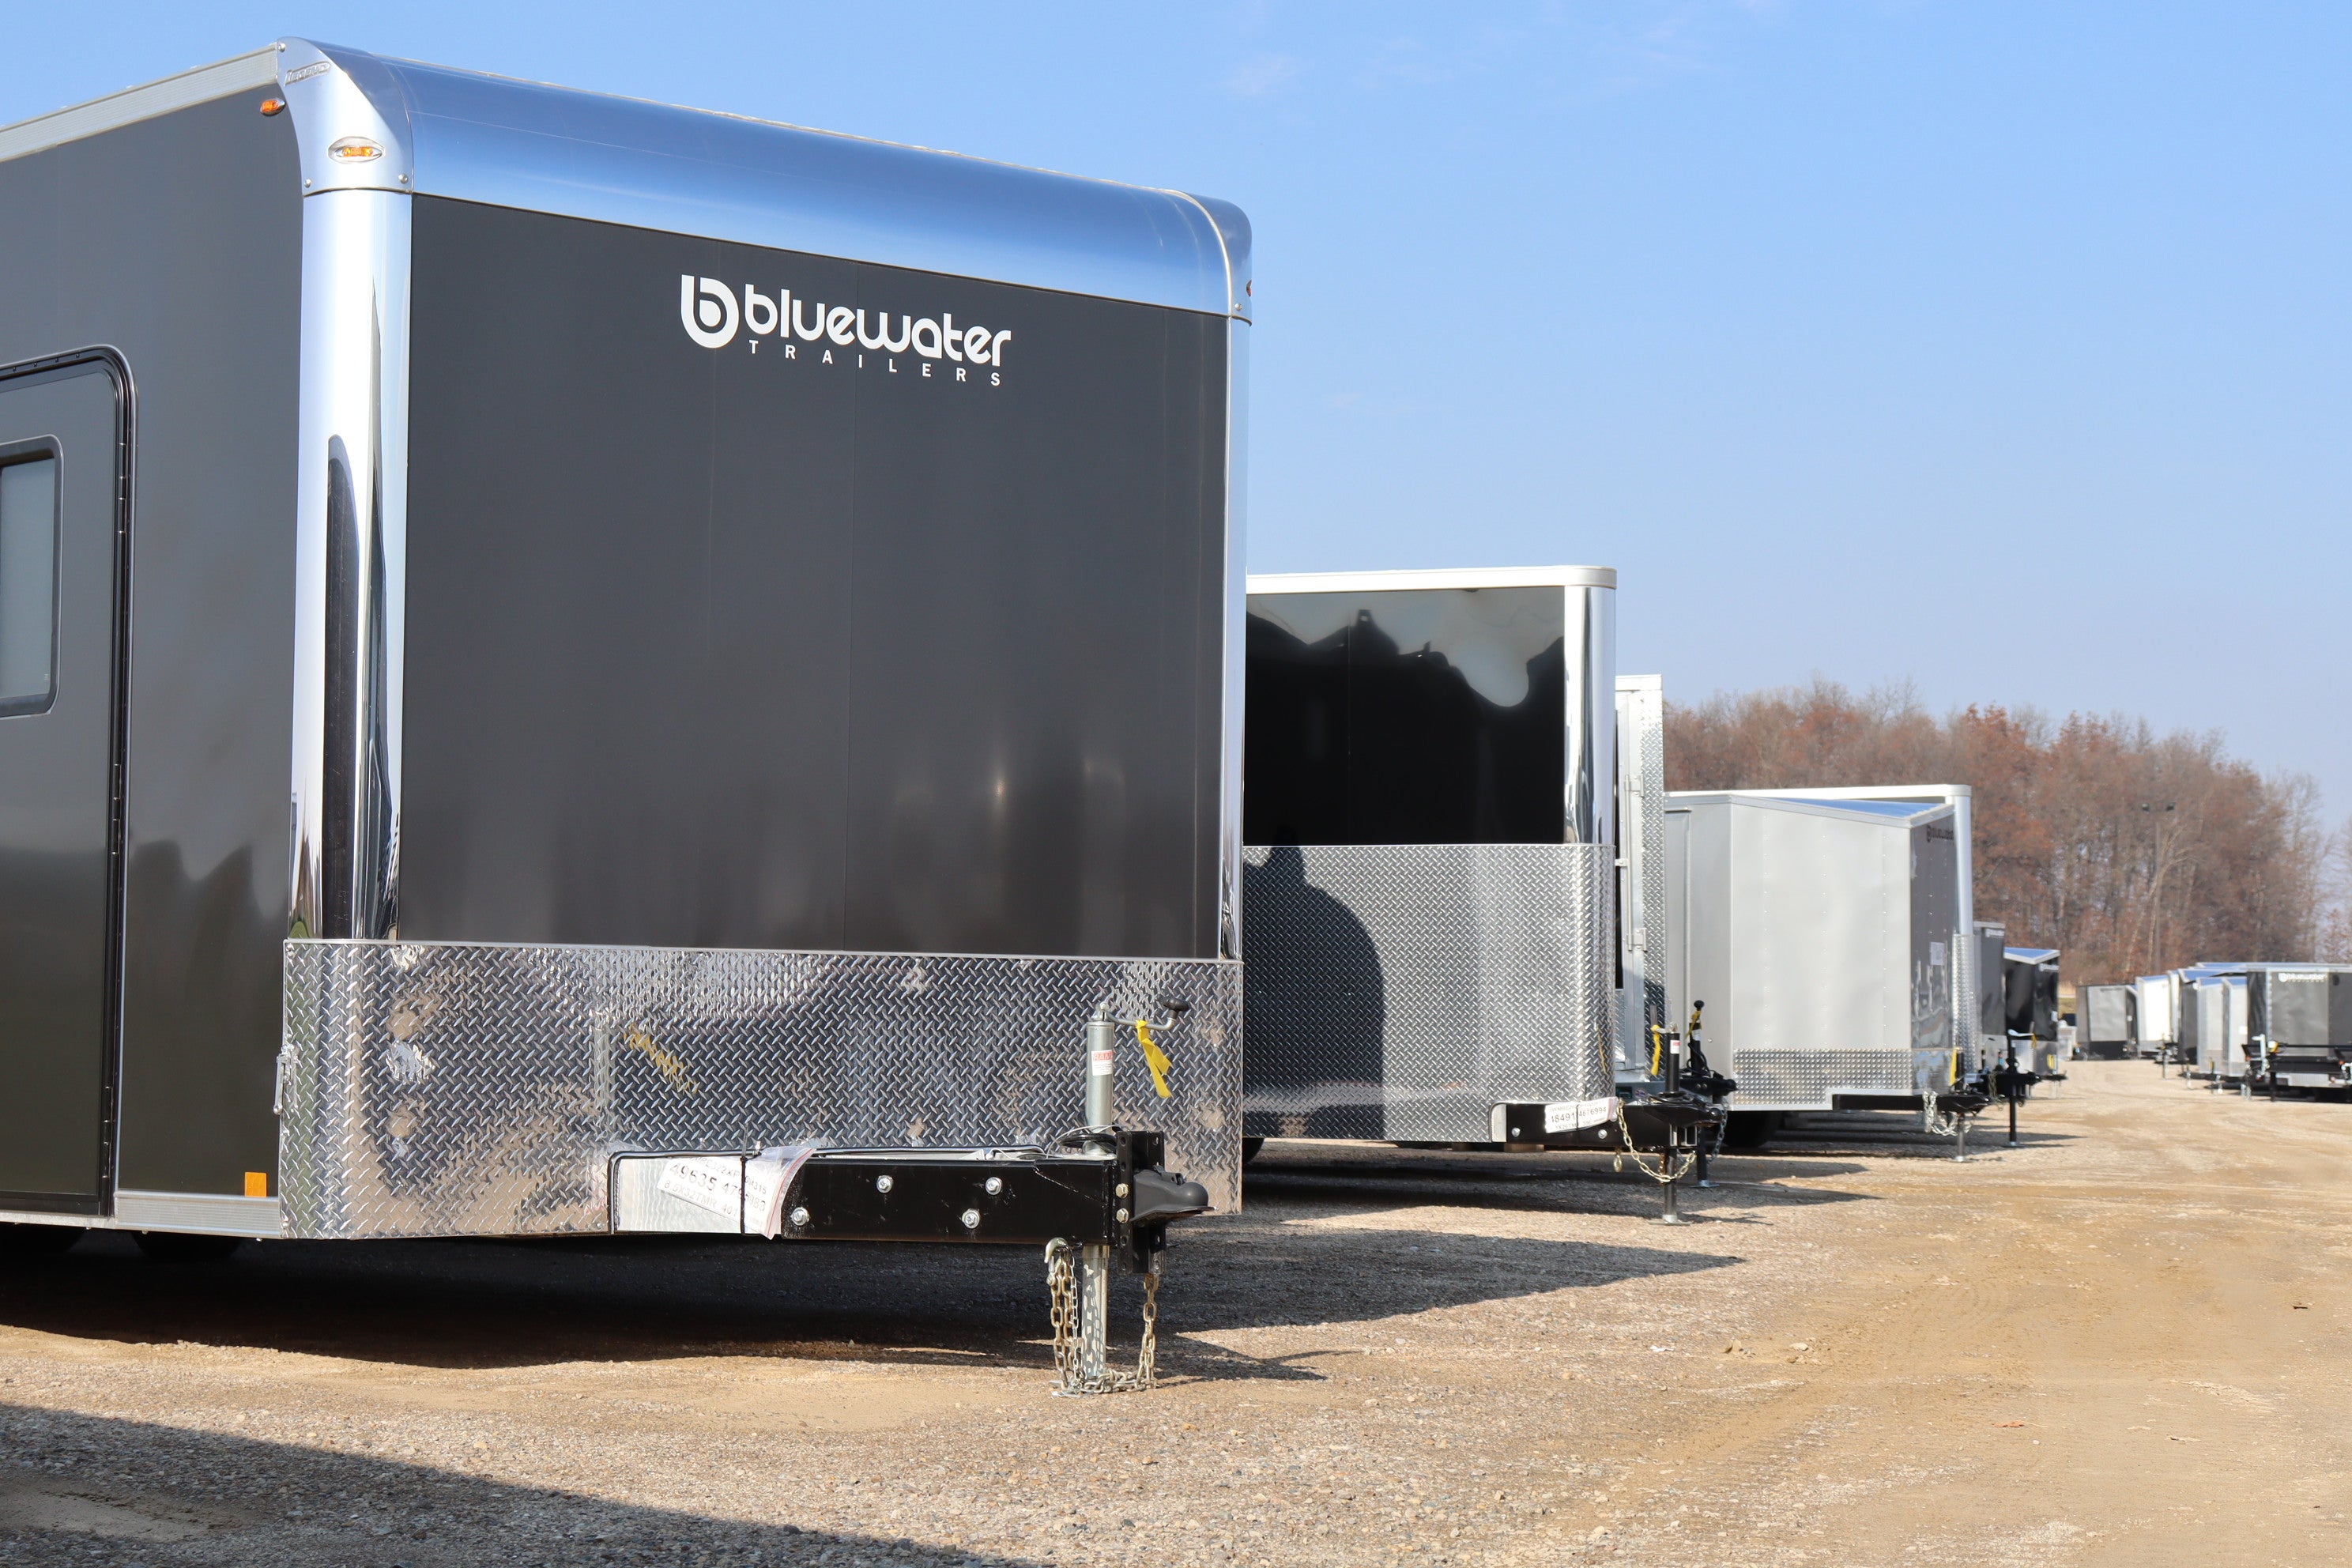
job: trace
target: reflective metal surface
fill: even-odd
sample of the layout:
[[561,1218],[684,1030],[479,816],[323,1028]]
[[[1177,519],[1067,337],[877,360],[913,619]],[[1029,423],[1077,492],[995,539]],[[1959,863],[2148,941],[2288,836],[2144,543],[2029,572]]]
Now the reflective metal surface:
[[[1246,244],[1247,226],[1232,208],[1177,193],[1075,177],[843,135],[373,57],[361,51],[286,39],[287,77],[323,58],[331,68],[288,89],[363,97],[372,111],[365,122],[333,116],[305,135],[306,169],[318,186],[401,190],[764,247],[1225,315],[1247,300],[1246,251],[1228,260],[1229,247]],[[333,141],[362,134],[383,147],[378,159],[322,168]]]
[[1487,1142],[1496,1104],[1599,1100],[1613,1094],[1613,856],[1605,845],[1406,846],[1249,847],[1246,854],[1247,1110],[1252,1135]]
[[[1220,710],[1220,759],[1217,845],[1218,957],[1236,959],[1241,955],[1244,914],[1242,891],[1244,839],[1247,596],[1246,538],[1249,324],[1239,320],[1228,331],[1223,559],[1223,608]],[[1232,210],[1245,241],[1247,225]]]
[[1250,595],[1247,839],[1259,844],[1607,843],[1613,834],[1613,666],[1611,589],[1559,585],[1319,588],[1291,592],[1284,579],[1253,578]]
[[[301,381],[294,545],[296,578],[293,813],[289,931],[297,935],[387,937],[398,930],[407,530],[411,198],[378,190],[332,189],[303,202]],[[297,85],[325,96],[325,76]]]
[[1616,682],[1616,711],[1620,786],[1616,838],[1620,862],[1620,968],[1622,1000],[1616,1056],[1620,1070],[1646,1069],[1645,1045],[1651,1026],[1680,1029],[1681,1024],[1667,1019],[1664,980],[1668,930],[1667,921],[1663,679],[1656,675],[1620,676]]
[[1168,1167],[1203,1184],[1220,1211],[1239,1207],[1241,966],[1223,961],[1148,961],[295,941],[286,942],[286,1045],[281,1060],[282,1168],[287,1235],[317,1237],[555,1234],[607,1230],[609,1156],[628,1150],[747,1151],[795,1142],[877,1148],[1033,1145],[1078,1123],[1083,1111],[1084,1022],[1104,1002],[1124,1021],[1145,1016],[1173,1063],[1163,1101],[1131,1037],[1118,1055],[1114,1105],[1122,1124],[1165,1133]]

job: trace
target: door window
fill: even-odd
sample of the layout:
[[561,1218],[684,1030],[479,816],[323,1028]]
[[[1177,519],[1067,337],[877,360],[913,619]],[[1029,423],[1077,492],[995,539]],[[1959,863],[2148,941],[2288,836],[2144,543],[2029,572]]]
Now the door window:
[[55,682],[58,460],[53,452],[0,465],[0,717],[46,711],[54,700]]

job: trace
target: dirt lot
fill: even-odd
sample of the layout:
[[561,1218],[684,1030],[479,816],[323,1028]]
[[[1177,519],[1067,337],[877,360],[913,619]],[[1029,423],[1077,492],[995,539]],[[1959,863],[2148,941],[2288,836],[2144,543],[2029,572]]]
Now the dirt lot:
[[1891,1117],[1824,1118],[1759,1157],[1727,1159],[1683,1229],[1654,1226],[1654,1193],[1591,1156],[1482,1157],[1276,1143],[1252,1173],[1249,1213],[1193,1226],[1173,1252],[1160,1392],[1087,1402],[1049,1397],[1041,1274],[1031,1257],[769,1246],[255,1245],[226,1264],[152,1265],[115,1237],[0,1275],[0,1563],[363,1564],[1020,1563],[2352,1563],[2352,1104],[2240,1102],[2130,1063],[2085,1063],[2060,1098],[2028,1105],[2026,1145],[1956,1165]]

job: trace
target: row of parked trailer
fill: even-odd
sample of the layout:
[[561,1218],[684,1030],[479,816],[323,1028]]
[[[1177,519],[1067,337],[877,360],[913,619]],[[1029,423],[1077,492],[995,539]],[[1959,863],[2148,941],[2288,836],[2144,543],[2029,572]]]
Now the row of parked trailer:
[[1667,794],[1660,681],[1615,674],[1615,574],[1604,568],[1244,579],[1242,511],[1251,280],[1248,221],[1227,204],[288,42],[0,132],[0,1223],[17,1247],[119,1227],[156,1251],[227,1241],[661,1232],[1050,1246],[1086,1329],[1073,1379],[1099,1387],[1102,1310],[1114,1265],[1153,1275],[1170,1222],[1239,1204],[1245,1148],[1271,1135],[1630,1152],[1667,1177],[1723,1132],[1752,1141],[1792,1111],[1880,1107],[1965,1125],[2012,1055],[2047,1042],[2043,959],[2007,952],[1972,908],[1969,791],[1954,785]]
[[2077,1006],[2076,1055],[2103,1058],[2139,1057],[2176,1064],[2221,1086],[2234,1085],[2249,1091],[2352,1089],[2352,966],[2313,963],[2238,963],[2207,962],[2122,984],[2082,986]]

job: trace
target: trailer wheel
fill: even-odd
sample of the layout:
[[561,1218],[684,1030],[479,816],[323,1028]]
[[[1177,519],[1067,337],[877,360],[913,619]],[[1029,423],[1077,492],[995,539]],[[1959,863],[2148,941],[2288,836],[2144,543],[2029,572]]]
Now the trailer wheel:
[[30,1259],[59,1256],[71,1247],[88,1233],[83,1227],[67,1225],[8,1223],[0,1225],[0,1258],[14,1259]]
[[1242,1163],[1245,1166],[1254,1161],[1262,1150],[1265,1141],[1265,1137],[1245,1137],[1242,1140],[1241,1150]]
[[1770,1111],[1735,1111],[1728,1114],[1722,1142],[1726,1148],[1752,1149],[1762,1147],[1784,1124],[1784,1113]]
[[242,1246],[242,1237],[170,1232],[138,1232],[134,1239],[142,1254],[152,1261],[174,1263],[216,1261],[228,1258]]

